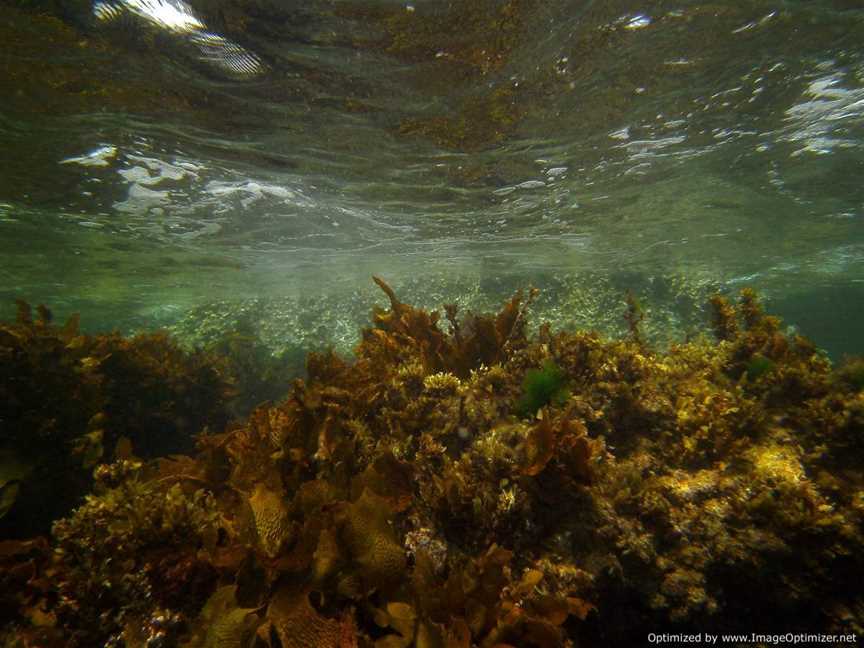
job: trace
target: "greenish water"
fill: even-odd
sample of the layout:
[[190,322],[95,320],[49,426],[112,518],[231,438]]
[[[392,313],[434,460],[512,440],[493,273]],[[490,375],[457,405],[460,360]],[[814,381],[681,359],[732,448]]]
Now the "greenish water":
[[348,349],[377,294],[369,275],[381,274],[412,301],[433,306],[455,300],[467,307],[491,306],[516,287],[534,284],[547,292],[537,314],[559,324],[621,328],[624,290],[632,289],[645,300],[655,339],[664,340],[698,329],[700,306],[710,292],[754,285],[779,313],[835,356],[864,352],[859,332],[864,292],[864,11],[851,1],[635,2],[516,1],[392,2],[137,1],[63,2],[3,2],[0,126],[0,241],[3,315],[12,314],[14,297],[50,304],[60,315],[81,309],[86,327],[132,329],[168,325],[193,342],[254,312],[258,332],[278,346],[329,344]]

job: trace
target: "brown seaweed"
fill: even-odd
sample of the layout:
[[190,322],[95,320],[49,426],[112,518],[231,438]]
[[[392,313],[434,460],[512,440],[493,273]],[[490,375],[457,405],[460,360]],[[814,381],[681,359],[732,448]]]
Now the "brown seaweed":
[[[516,296],[496,315],[459,316],[454,306],[445,310],[447,332],[436,314],[402,303],[389,285],[377,278],[391,308],[375,311],[351,362],[326,352],[308,357],[308,380],[297,380],[284,402],[261,406],[244,422],[199,437],[197,454],[145,462],[129,457],[96,468],[98,490],[71,516],[57,523],[51,543],[19,544],[0,554],[11,583],[27,583],[19,595],[3,597],[8,635],[24,646],[144,645],[157,631],[173,646],[499,647],[634,646],[662,626],[697,632],[734,629],[756,612],[765,631],[861,632],[864,621],[855,575],[864,569],[862,442],[864,403],[854,361],[837,370],[810,343],[784,331],[747,290],[737,303],[714,299],[716,343],[702,340],[653,351],[636,334],[616,342],[586,332],[526,335],[526,301]],[[526,371],[551,360],[566,375],[569,395],[523,419],[516,407]],[[769,369],[753,369],[754,357],[770,360]]]

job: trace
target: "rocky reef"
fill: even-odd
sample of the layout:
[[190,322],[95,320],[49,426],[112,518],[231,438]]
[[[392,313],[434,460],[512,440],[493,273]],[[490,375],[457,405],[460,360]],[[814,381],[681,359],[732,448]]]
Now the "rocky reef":
[[306,380],[297,379],[283,402],[260,406],[243,422],[199,435],[195,453],[143,460],[133,444],[121,458],[95,467],[95,487],[82,506],[54,525],[51,537],[0,542],[0,609],[6,646],[265,647],[480,648],[644,645],[650,632],[863,632],[864,618],[859,576],[864,572],[864,381],[861,360],[835,368],[809,341],[783,330],[748,289],[734,303],[718,295],[711,302],[713,334],[655,352],[644,339],[640,307],[632,298],[624,314],[628,335],[612,341],[590,332],[554,332],[546,325],[529,335],[528,312],[536,293],[516,294],[495,315],[462,314],[452,305],[441,314],[404,304],[386,282],[376,278],[390,305],[375,310],[350,362],[330,352],[309,354]]
[[0,490],[0,537],[20,537],[49,531],[52,520],[66,514],[92,486],[91,473],[97,464],[119,458],[132,446],[143,459],[194,449],[194,436],[206,428],[219,432],[231,419],[230,403],[235,394],[233,364],[228,356],[182,350],[166,333],[150,333],[127,338],[115,333],[88,335],[79,330],[79,316],[73,316],[63,325],[54,325],[50,311],[42,305],[35,309],[19,300],[16,322],[0,325]]
[[[621,313],[623,295],[631,292],[642,305],[645,317],[640,329],[646,341],[658,350],[703,332],[709,298],[724,287],[719,281],[696,272],[678,272],[646,277],[632,272],[603,273],[594,271],[553,272],[538,271],[526,276],[509,274],[501,265],[485,262],[479,273],[453,272],[401,276],[391,284],[404,302],[429,310],[439,309],[444,302],[453,301],[464,312],[493,312],[518,290],[527,291],[531,285],[544,286],[532,304],[527,333],[534,336],[541,323],[548,323],[553,330],[593,330],[606,337],[619,338],[628,332],[627,324]],[[293,378],[301,375],[306,352],[331,348],[342,356],[351,356],[361,338],[360,333],[367,324],[370,304],[386,305],[386,298],[375,285],[350,289],[205,302],[185,312],[177,319],[176,313],[157,321],[185,348],[210,348],[219,350],[227,340],[236,339],[238,333],[277,360],[292,361],[284,370]],[[293,371],[294,359],[300,359],[301,372]],[[137,320],[130,330],[139,330],[143,323]]]

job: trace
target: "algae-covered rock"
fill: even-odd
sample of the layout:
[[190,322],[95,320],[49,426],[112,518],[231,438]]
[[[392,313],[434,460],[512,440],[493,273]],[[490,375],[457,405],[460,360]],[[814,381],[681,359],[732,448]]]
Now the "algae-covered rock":
[[228,402],[232,394],[228,366],[214,355],[183,351],[163,332],[126,338],[116,334],[88,335],[80,332],[78,315],[72,316],[63,327],[53,324],[50,311],[42,305],[35,312],[21,300],[16,323],[0,324],[0,475],[5,515],[0,516],[0,537],[20,537],[49,530],[51,521],[67,513],[90,488],[92,468],[100,461],[113,461],[117,447],[131,445],[139,457],[153,457],[193,449],[194,436],[206,428],[221,429],[229,420]]

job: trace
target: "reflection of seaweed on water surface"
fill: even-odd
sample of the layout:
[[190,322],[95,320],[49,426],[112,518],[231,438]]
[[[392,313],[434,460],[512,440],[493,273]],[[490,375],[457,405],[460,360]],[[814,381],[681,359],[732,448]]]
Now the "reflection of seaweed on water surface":
[[[367,20],[379,25],[386,34],[381,40],[355,43],[359,47],[374,49],[417,66],[416,82],[434,91],[450,91],[454,83],[460,85],[501,72],[514,50],[525,40],[525,18],[533,3],[529,0],[512,0],[502,3],[485,0],[471,0],[466,2],[452,3],[442,10],[421,6],[407,10],[401,6],[391,9],[343,4],[337,7],[337,13],[352,18]],[[444,148],[459,150],[478,150],[500,142],[517,126],[526,109],[518,100],[516,88],[511,82],[498,82],[490,91],[487,87],[461,100],[452,113],[429,117],[413,117],[403,120],[398,130],[402,134],[421,136]]]
[[[421,137],[444,149],[473,152],[496,146],[510,137],[528,114],[546,109],[556,97],[574,92],[577,82],[597,76],[597,68],[627,31],[626,26],[607,10],[587,10],[588,16],[574,24],[574,33],[558,62],[532,66],[526,74],[519,73],[524,65],[512,66],[517,52],[525,54],[536,30],[549,28],[537,24],[538,6],[533,0],[468,0],[439,6],[427,4],[388,7],[342,3],[335,8],[336,15],[372,24],[381,31],[381,37],[355,40],[354,47],[380,52],[410,64],[409,78],[416,87],[448,102],[448,109],[438,114],[411,115],[401,120],[397,133]],[[591,95],[604,94],[603,99],[595,102],[592,110],[578,111],[581,120],[609,122],[609,115],[633,98],[633,87],[615,88],[605,83],[598,87],[590,86]]]
[[336,6],[336,15],[370,22],[381,27],[385,35],[379,40],[357,42],[358,46],[379,50],[404,61],[414,63],[435,62],[456,75],[456,79],[468,80],[474,77],[498,71],[505,65],[510,55],[524,38],[525,17],[532,8],[534,0],[508,0],[502,3],[491,0],[468,0],[464,2],[448,3],[445,9],[423,5],[406,9],[402,4],[384,8],[380,5],[359,5],[355,3],[342,3]]
[[[174,111],[189,112],[194,102],[190,88],[179,85],[153,85],[150,78],[117,73],[115,65],[119,50],[98,35],[86,34],[54,16],[27,11],[3,4],[4,19],[0,26],[0,36],[7,53],[0,62],[0,80],[5,88],[14,89],[7,95],[8,109],[14,112],[65,115],[106,109],[151,112]],[[140,66],[147,61],[140,58],[135,63]],[[89,64],[80,64],[85,59]]]
[[429,117],[406,118],[400,125],[399,132],[404,135],[419,135],[443,148],[455,150],[472,151],[483,149],[502,142],[515,128],[522,119],[524,109],[517,100],[518,94],[515,88],[508,84],[499,86],[493,90],[463,101],[452,114]]
[[[673,624],[682,632],[728,630],[757,617],[764,632],[860,632],[864,624],[852,575],[864,569],[862,443],[864,397],[851,370],[838,371],[804,339],[782,333],[777,319],[764,314],[751,291],[737,303],[714,300],[717,342],[697,341],[656,352],[633,338],[610,342],[593,333],[525,332],[526,301],[517,295],[496,315],[457,316],[455,307],[445,308],[446,332],[437,314],[405,304],[379,279],[391,308],[376,310],[351,363],[331,353],[309,354],[306,380],[298,380],[281,404],[261,406],[241,425],[200,437],[197,455],[143,462],[130,458],[97,468],[98,491],[75,513],[55,526],[54,553],[45,541],[3,544],[2,608],[18,645],[215,646],[425,647],[641,645],[648,633]],[[528,419],[516,415],[526,375],[550,362],[566,377],[567,398],[553,398]],[[774,368],[757,374],[747,370],[755,357],[768,358]]]

